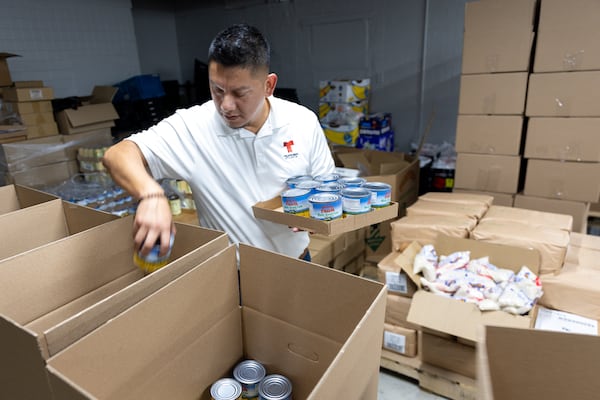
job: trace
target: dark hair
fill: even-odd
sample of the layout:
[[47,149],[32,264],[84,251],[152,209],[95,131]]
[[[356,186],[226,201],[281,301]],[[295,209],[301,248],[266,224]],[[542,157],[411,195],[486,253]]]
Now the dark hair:
[[269,69],[270,63],[270,47],[267,41],[260,31],[255,27],[244,24],[238,24],[229,27],[217,34],[211,43],[209,49],[208,60],[226,66],[239,66],[245,68],[255,69],[264,68]]

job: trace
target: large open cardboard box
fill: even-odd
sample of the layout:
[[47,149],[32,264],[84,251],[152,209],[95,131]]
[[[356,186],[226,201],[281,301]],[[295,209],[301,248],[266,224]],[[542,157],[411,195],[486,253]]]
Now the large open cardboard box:
[[231,246],[167,285],[53,357],[48,362],[51,386],[56,399],[108,398],[123,399],[209,399],[209,387],[219,378],[229,376],[236,363],[245,358],[256,359],[264,365],[268,373],[281,373],[293,381],[293,399],[376,399],[377,386],[372,379],[379,369],[385,306],[385,288],[381,284],[338,271],[242,244],[239,248],[239,282],[235,247]]
[[[19,398],[42,399],[52,398],[45,370],[46,360],[133,305],[227,246],[228,238],[224,233],[178,223],[170,264],[147,276],[133,264],[133,217],[129,216],[112,221],[3,260],[0,263],[0,352],[0,398]],[[154,310],[148,316],[155,318],[158,311]],[[179,307],[180,296],[172,304]],[[194,313],[202,304],[194,304]],[[180,326],[171,326],[170,330],[178,330]],[[121,332],[126,338],[132,332]]]
[[115,124],[114,120],[120,118],[112,103],[112,100],[119,88],[108,86],[95,86],[91,95],[83,98],[83,105],[75,109],[68,109],[60,111],[56,115],[56,119],[61,133],[66,134],[82,133],[87,131],[113,127]]
[[28,207],[48,201],[58,199],[57,196],[24,186],[16,184],[17,185],[8,185],[0,187],[0,215]]
[[[531,324],[531,319],[529,315],[517,316],[501,311],[490,311],[482,312],[476,305],[437,295],[421,289],[414,294],[407,320],[412,323],[440,332],[448,334],[472,341],[476,341],[478,337],[478,329],[483,325],[492,325],[528,328]],[[448,255],[456,251],[470,250],[472,259],[489,256],[490,262],[499,267],[511,269],[517,271],[524,265],[528,266],[531,271],[538,275],[540,263],[540,257],[539,252],[535,250],[483,242],[469,239],[456,238],[440,235],[433,244],[438,255]],[[419,276],[413,272],[413,260],[423,246],[413,242],[403,253],[399,255],[396,261],[413,281],[420,287]]]
[[12,212],[0,215],[0,226],[7,228],[0,230],[0,241],[2,245],[0,249],[0,260],[29,250],[119,218],[115,215],[56,199]]
[[588,335],[505,327],[487,326],[481,334],[482,338],[478,347],[478,380],[481,390],[481,399],[489,400],[494,399],[527,400],[534,399],[557,400],[569,399],[588,400],[597,399],[600,388],[597,365],[600,358],[600,337]]

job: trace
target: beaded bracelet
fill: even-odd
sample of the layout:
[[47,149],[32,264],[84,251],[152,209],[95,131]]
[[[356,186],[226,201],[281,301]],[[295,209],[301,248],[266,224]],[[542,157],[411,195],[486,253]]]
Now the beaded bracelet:
[[165,198],[167,197],[165,193],[163,192],[159,193],[151,193],[144,196],[141,196],[138,201],[139,202],[140,202],[147,199],[154,198]]

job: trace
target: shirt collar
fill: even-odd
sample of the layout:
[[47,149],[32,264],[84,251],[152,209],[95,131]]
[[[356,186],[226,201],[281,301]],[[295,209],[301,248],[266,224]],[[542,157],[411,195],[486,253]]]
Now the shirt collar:
[[[289,123],[283,114],[284,113],[281,109],[280,104],[280,99],[270,95],[267,99],[269,101],[270,107],[269,114],[265,122],[256,135],[253,133],[243,128],[232,128],[226,125],[220,116],[218,116],[219,122],[221,129],[217,134],[219,136],[223,136],[236,135],[240,137],[250,137],[267,136],[272,134],[284,127]],[[215,112],[218,113],[218,112],[215,108]]]

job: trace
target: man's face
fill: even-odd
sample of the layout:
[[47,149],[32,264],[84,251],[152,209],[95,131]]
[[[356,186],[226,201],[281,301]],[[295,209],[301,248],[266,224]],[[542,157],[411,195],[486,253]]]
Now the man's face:
[[268,112],[265,103],[265,98],[272,94],[274,87],[270,78],[272,74],[260,71],[253,71],[247,68],[235,67],[227,67],[212,61],[209,65],[209,80],[211,95],[219,113],[227,125],[232,128],[243,128],[256,132],[260,129]]

